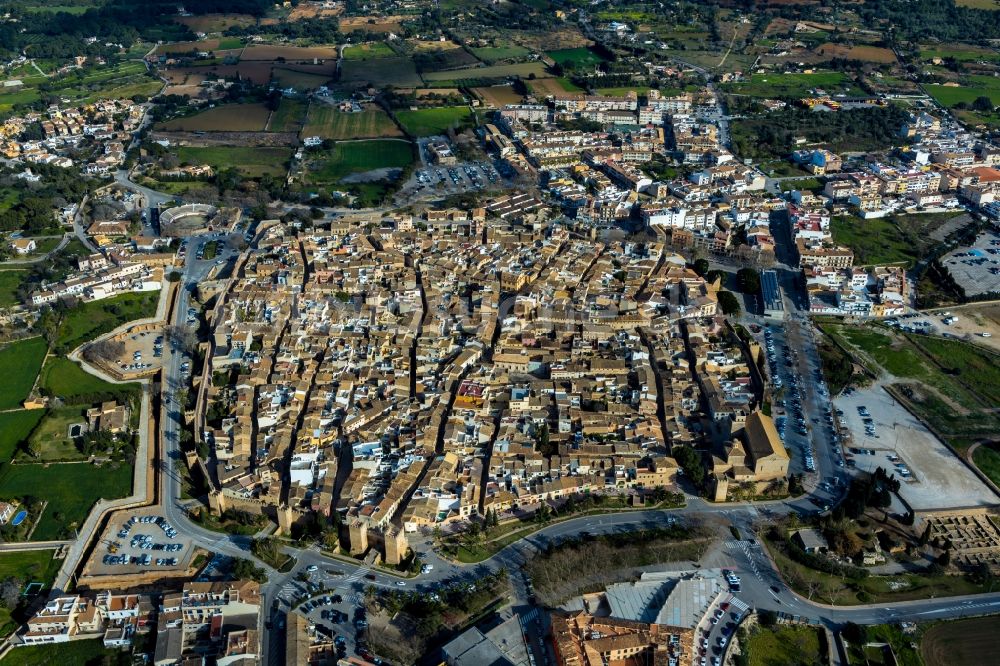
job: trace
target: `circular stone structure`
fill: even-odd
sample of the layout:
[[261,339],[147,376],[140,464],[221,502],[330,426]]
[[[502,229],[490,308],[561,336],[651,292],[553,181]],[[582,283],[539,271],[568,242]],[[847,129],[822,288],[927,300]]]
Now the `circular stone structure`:
[[206,204],[186,204],[161,211],[159,220],[163,236],[180,237],[203,233],[211,229],[213,220],[219,212],[216,207]]

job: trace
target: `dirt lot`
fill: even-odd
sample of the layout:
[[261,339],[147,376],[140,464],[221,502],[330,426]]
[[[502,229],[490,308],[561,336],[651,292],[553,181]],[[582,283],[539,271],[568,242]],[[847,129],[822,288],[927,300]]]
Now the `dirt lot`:
[[185,70],[166,70],[162,72],[169,82],[162,93],[165,95],[174,94],[195,97],[202,91],[200,84],[207,78],[201,74],[193,74]]
[[[949,334],[981,346],[1000,351],[1000,303],[960,307],[942,308],[931,311],[927,311],[925,316],[906,321],[910,323],[928,322],[932,327],[934,332],[939,335]],[[956,316],[960,319],[950,325],[944,325],[941,321],[944,317],[944,312],[951,312],[952,316]],[[980,336],[984,332],[989,334],[989,338]]]
[[[166,523],[162,526],[153,522],[143,523],[138,521],[142,516],[160,517],[156,507],[152,507],[133,511],[120,511],[115,513],[85,569],[85,575],[124,575],[137,574],[155,571],[170,571],[183,570],[189,566],[194,549],[190,541],[180,534],[171,539],[165,532]],[[131,546],[133,539],[138,535],[147,535],[154,548],[140,548],[137,539],[136,546]],[[104,562],[105,556],[119,557],[124,555],[129,558],[127,564],[112,564]],[[176,565],[156,564],[157,558],[177,558]],[[140,558],[148,554],[151,564],[146,565],[135,562],[132,558]],[[166,551],[161,547],[169,544],[181,544],[181,549],[174,551]],[[137,519],[128,529],[126,536],[120,536],[130,518]],[[114,548],[111,544],[119,544]],[[116,552],[110,553],[113,548]]]
[[213,108],[189,117],[173,119],[156,126],[157,130],[194,132],[201,131],[262,131],[266,125],[270,112],[264,104],[236,104]]
[[843,58],[868,62],[885,63],[891,63],[896,61],[895,56],[891,50],[883,48],[863,45],[857,46],[849,46],[830,43],[827,43],[820,46],[816,49],[817,53],[828,57]]
[[536,51],[543,51],[570,48],[585,47],[593,44],[577,28],[565,28],[538,33],[537,35],[522,33],[518,35],[518,40],[521,45]]
[[278,45],[252,45],[243,50],[241,61],[273,61],[279,58],[284,58],[286,62],[306,61],[311,62],[315,59],[324,60],[335,60],[337,56],[337,50],[336,46],[320,47],[302,47]]
[[341,32],[347,33],[357,30],[363,30],[371,32],[400,32],[401,26],[401,22],[408,17],[399,14],[398,16],[375,17],[368,17],[364,16],[356,17],[345,17],[340,19],[339,24],[339,28]]
[[[1000,500],[938,439],[876,383],[868,388],[858,390],[849,396],[838,396],[833,403],[845,413],[841,419],[853,435],[853,446],[876,450],[876,455],[854,455],[858,469],[872,471],[879,466],[893,466],[886,456],[895,453],[909,469],[913,479],[902,483],[900,494],[916,510],[946,509],[997,505]],[[866,406],[874,421],[876,438],[867,436],[858,406]]]
[[961,620],[941,623],[928,630],[921,640],[920,651],[926,666],[947,666],[955,664],[984,664],[993,659],[987,655],[996,656],[996,637],[1000,629],[1000,617],[994,616]]
[[241,77],[259,85],[265,85],[270,81],[273,64],[270,62],[254,61],[252,62],[241,62],[235,65],[215,65],[191,67],[184,70],[195,74],[199,74],[207,78]]
[[551,78],[538,78],[529,82],[530,90],[536,95],[544,96],[565,94],[567,92],[557,79]]
[[220,39],[208,39],[201,41],[180,42],[169,44],[162,44],[157,47],[156,53],[161,54],[185,54],[194,51],[214,51],[219,48]]
[[233,26],[244,27],[252,25],[256,22],[254,17],[250,15],[240,14],[208,14],[199,16],[177,17],[175,21],[187,26],[196,32],[203,32],[207,33],[216,32],[221,32]]
[[343,12],[343,6],[339,4],[330,8],[324,8],[321,4],[304,2],[292,9],[287,19],[292,22],[305,19],[335,17]]
[[513,90],[510,85],[494,86],[473,88],[471,92],[479,96],[485,106],[495,108],[499,108],[507,104],[517,104],[521,102],[523,98]]

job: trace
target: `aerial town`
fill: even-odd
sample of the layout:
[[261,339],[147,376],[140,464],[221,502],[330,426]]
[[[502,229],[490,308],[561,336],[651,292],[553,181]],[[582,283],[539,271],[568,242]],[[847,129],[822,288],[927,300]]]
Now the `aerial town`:
[[952,665],[992,663],[1000,621],[1000,72],[1000,5],[993,0],[567,2],[563,0],[401,1],[364,5],[333,0],[171,2],[167,0],[12,0],[0,13],[0,485],[0,664],[416,664],[540,666]]

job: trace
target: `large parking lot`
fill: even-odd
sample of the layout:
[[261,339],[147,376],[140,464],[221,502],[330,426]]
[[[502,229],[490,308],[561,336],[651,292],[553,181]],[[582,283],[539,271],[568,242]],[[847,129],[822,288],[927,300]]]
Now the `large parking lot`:
[[101,538],[100,546],[95,550],[88,567],[87,574],[97,576],[104,575],[145,573],[158,570],[170,571],[188,568],[193,549],[189,540],[179,534],[162,515],[151,509],[135,512],[122,511],[116,513]]
[[941,262],[949,271],[957,283],[964,289],[967,296],[1000,291],[1000,235],[994,232],[985,232],[977,237],[973,245],[956,249],[942,257]]
[[288,582],[279,592],[279,599],[293,608],[292,612],[297,612],[306,617],[321,637],[335,642],[340,657],[352,654],[365,655],[368,648],[368,625],[361,593],[355,590],[353,583],[358,582],[357,574],[347,579],[334,568],[311,568],[307,570],[309,580]]
[[125,344],[121,355],[111,363],[123,375],[135,373],[145,373],[158,369],[161,365],[163,353],[163,334],[161,328],[150,328],[147,324],[128,329],[116,338]]
[[[917,511],[994,505],[995,498],[990,490],[937,438],[887,393],[878,383],[870,387],[835,398],[835,406],[843,412],[842,421],[852,434],[850,447],[864,451],[860,454],[847,452],[857,469],[872,472],[880,465],[902,481],[900,494]],[[860,408],[870,416],[865,417]]]

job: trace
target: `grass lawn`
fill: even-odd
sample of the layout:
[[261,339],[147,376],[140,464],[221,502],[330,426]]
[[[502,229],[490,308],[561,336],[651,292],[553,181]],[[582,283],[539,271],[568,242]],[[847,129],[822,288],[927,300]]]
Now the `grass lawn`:
[[850,247],[855,253],[855,265],[899,263],[911,265],[938,243],[928,235],[947,221],[955,217],[955,213],[929,213],[925,214],[895,215],[865,220],[851,216],[836,216],[830,221],[834,242]]
[[747,641],[746,648],[750,666],[794,666],[800,664],[804,666],[825,662],[825,655],[821,648],[820,631],[817,627],[785,625],[767,628],[759,627],[753,630]]
[[423,109],[414,111],[408,110],[396,112],[397,119],[408,133],[414,136],[428,136],[444,134],[450,127],[463,128],[473,125],[475,120],[473,115],[466,106]]
[[134,383],[124,384],[112,384],[84,371],[79,364],[63,357],[50,356],[46,361],[42,369],[39,385],[48,390],[52,394],[65,398],[94,393],[114,393],[135,392],[139,391],[139,385]]
[[396,54],[388,45],[382,42],[373,42],[365,44],[353,45],[348,47],[343,50],[343,57],[345,61],[369,60],[370,59],[394,57]]
[[339,142],[329,151],[323,151],[318,158],[311,159],[308,170],[309,183],[336,183],[346,176],[355,173],[360,173],[382,168],[403,168],[414,160],[412,145],[408,141],[396,140],[370,140],[355,142]]
[[[45,589],[50,588],[53,581],[59,570],[62,560],[53,559],[54,550],[0,552],[0,580],[10,577],[15,577],[26,583],[36,582],[42,583]],[[0,636],[7,636],[18,629],[18,622],[13,619],[10,609],[0,607]]]
[[[955,596],[984,593],[988,590],[964,577],[944,575],[934,577],[915,574],[903,574],[892,576],[870,576],[861,580],[851,580],[812,569],[790,558],[779,546],[769,539],[765,539],[766,545],[784,581],[801,596],[820,603],[841,606],[852,606],[865,603],[886,604],[934,597]],[[868,599],[863,603],[859,596]],[[890,583],[899,588],[894,590]]]
[[36,429],[32,432],[29,442],[33,442],[38,444],[40,451],[37,459],[32,458],[27,454],[22,455],[26,462],[51,462],[73,460],[85,460],[86,456],[82,455],[77,449],[73,441],[69,436],[69,428],[72,424],[87,423],[83,408],[77,406],[46,410],[46,414]]
[[577,68],[592,68],[605,60],[591,49],[584,47],[563,49],[551,51],[546,53],[552,60],[561,65],[568,63],[572,63]]
[[130,321],[154,316],[160,295],[159,291],[152,292],[129,293],[111,298],[81,304],[66,313],[60,325],[57,346],[67,350],[71,350]]
[[525,57],[531,53],[529,49],[516,45],[509,46],[474,48],[471,49],[474,55],[485,62],[490,63],[501,60],[519,58]]
[[48,502],[32,538],[36,540],[58,539],[73,536],[73,528],[82,524],[94,503],[100,498],[113,499],[128,495],[131,490],[132,470],[129,465],[110,463],[100,467],[84,463],[49,464],[31,464],[4,465],[0,472],[0,496],[23,496],[32,495]]
[[379,107],[371,107],[359,112],[342,112],[328,104],[312,104],[309,108],[308,116],[305,127],[302,132],[303,136],[316,136],[326,139],[342,140],[401,136],[403,134],[385,111]]
[[5,464],[11,460],[19,444],[26,440],[45,414],[46,410],[41,409],[22,410],[0,413],[0,465]]
[[235,168],[248,177],[259,177],[266,174],[274,176],[284,176],[287,171],[287,164],[292,155],[291,148],[269,147],[246,147],[228,146],[196,147],[182,146],[177,149],[178,158],[182,163],[199,164],[207,164],[216,169]]
[[19,578],[27,582],[41,582],[47,587],[51,585],[61,565],[61,560],[53,560],[54,550],[36,550],[32,551],[13,551],[0,553],[0,580],[12,576]]
[[750,81],[724,85],[727,92],[755,97],[805,97],[815,94],[809,91],[822,90],[828,94],[863,95],[863,91],[852,86],[847,76],[839,72],[818,72],[813,74],[781,73],[753,74]]
[[48,666],[52,664],[105,664],[130,663],[127,653],[106,649],[102,640],[98,639],[74,641],[66,643],[20,647],[10,650],[2,661],[3,666]]
[[9,344],[0,350],[0,376],[4,376],[4,381],[0,383],[0,409],[9,409],[19,407],[21,403],[28,395],[35,381],[45,356],[47,346],[43,338],[35,337]]
[[995,445],[986,443],[977,447],[973,454],[973,460],[976,466],[995,483],[1000,485],[1000,449]]
[[306,106],[303,102],[287,98],[282,98],[280,102],[277,110],[272,113],[267,130],[275,132],[298,132],[301,128],[305,116]]

